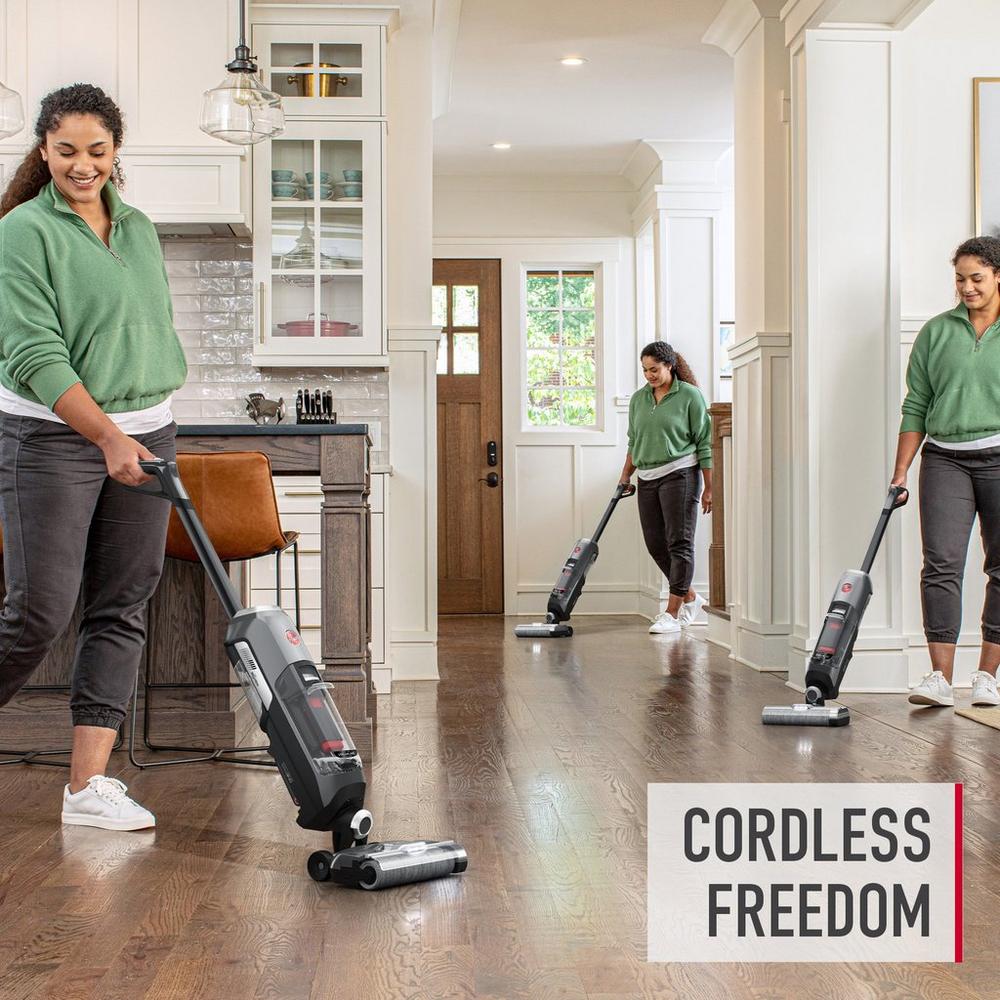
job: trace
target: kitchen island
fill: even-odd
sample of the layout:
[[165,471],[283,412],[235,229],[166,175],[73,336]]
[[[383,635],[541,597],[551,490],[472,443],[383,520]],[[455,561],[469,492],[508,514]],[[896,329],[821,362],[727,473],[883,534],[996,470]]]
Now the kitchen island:
[[[320,516],[321,611],[322,649],[310,650],[334,688],[336,703],[364,760],[369,761],[377,706],[371,682],[371,626],[369,472],[370,442],[365,424],[251,426],[247,425],[205,424],[178,427],[177,452],[196,453],[258,451],[268,455],[274,475],[319,475],[322,494],[317,505]],[[219,601],[200,565],[169,559],[150,605],[146,654],[151,682],[220,683],[234,679],[222,643],[227,624]],[[231,745],[256,744],[262,739],[240,689],[198,691],[181,688],[153,692],[152,701],[152,742]],[[54,733],[69,733],[67,693],[22,693],[0,712],[4,747],[55,746]],[[80,610],[45,659],[31,683],[57,686],[69,681]],[[228,567],[239,589],[245,590],[239,565]]]

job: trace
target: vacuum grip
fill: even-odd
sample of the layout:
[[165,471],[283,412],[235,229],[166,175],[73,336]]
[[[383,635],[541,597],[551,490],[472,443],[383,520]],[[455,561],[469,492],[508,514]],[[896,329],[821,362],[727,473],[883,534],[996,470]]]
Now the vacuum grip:
[[139,460],[138,464],[143,472],[154,477],[154,481],[138,486],[128,488],[153,496],[169,500],[172,504],[190,506],[191,502],[182,482],[175,462],[157,458],[152,460]]

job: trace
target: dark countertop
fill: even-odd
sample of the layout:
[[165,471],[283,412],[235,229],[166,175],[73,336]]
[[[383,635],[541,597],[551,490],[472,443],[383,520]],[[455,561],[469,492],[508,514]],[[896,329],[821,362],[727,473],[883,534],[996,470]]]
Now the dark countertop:
[[323,424],[317,425],[297,424],[258,425],[249,423],[243,424],[220,424],[178,425],[177,436],[224,436],[243,435],[250,436],[273,435],[324,435],[328,434],[351,435],[364,435],[368,433],[367,424]]

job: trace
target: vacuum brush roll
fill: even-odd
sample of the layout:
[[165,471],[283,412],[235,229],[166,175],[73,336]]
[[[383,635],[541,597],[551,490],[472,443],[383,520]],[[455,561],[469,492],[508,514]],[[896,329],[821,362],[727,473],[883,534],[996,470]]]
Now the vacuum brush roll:
[[329,875],[332,881],[339,884],[373,891],[458,874],[466,870],[468,863],[466,851],[453,840],[433,842],[391,842],[363,845],[340,851],[334,855]]
[[844,706],[820,706],[802,703],[789,706],[766,706],[762,712],[762,723],[766,725],[779,725],[837,727],[848,725],[850,721],[850,711]]

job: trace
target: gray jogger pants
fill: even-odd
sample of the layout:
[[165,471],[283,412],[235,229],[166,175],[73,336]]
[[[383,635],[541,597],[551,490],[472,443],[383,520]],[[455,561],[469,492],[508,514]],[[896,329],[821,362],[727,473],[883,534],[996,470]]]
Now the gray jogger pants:
[[686,596],[694,575],[694,542],[700,492],[698,467],[688,467],[652,480],[638,479],[637,497],[638,509],[644,541],[649,553],[668,580],[670,593],[676,596]]
[[[0,616],[0,706],[6,704],[26,682],[70,620],[82,590],[83,610],[72,675],[70,706],[74,724],[117,729],[124,718],[145,640],[145,609],[161,575],[170,505],[164,500],[135,493],[109,477],[102,451],[65,424],[0,412],[0,516],[3,532],[3,558],[7,593]],[[176,423],[136,437],[156,457],[174,460]]]
[[927,442],[923,447],[919,480],[920,519],[923,550],[923,567],[921,575],[921,593],[924,629],[928,642],[957,643],[962,621],[962,585],[970,535],[974,519],[978,513],[985,558],[984,569],[988,578],[982,620],[982,635],[985,642],[1000,643],[1000,447],[973,452],[948,450]]

